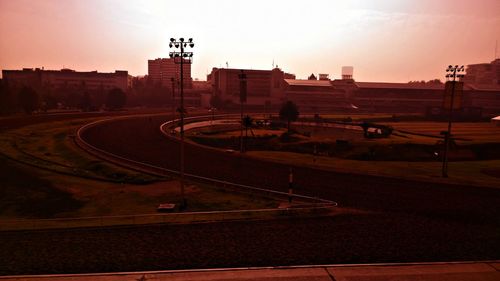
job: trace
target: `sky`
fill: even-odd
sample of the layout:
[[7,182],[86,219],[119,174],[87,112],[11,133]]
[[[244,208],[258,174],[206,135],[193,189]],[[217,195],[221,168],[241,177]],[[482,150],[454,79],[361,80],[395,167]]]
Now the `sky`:
[[490,62],[495,58],[495,46],[500,37],[500,0],[324,0],[293,1],[289,0],[185,0],[179,1],[83,0],[0,0],[0,69],[15,69],[41,67],[48,69],[70,68],[80,71],[112,72],[116,70],[128,70],[131,75],[147,75],[147,60],[169,56],[169,38],[194,38],[192,77],[204,80],[213,67],[245,68],[250,69],[272,69],[273,63],[286,72],[295,74],[299,80],[313,73],[328,73],[332,79],[341,77],[341,66],[354,66],[354,77],[357,81],[404,82],[415,80],[444,79],[446,67],[450,64],[468,64]]

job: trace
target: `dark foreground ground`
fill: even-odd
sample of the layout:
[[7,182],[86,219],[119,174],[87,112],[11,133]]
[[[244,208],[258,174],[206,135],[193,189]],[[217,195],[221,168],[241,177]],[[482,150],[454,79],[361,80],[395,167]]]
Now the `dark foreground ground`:
[[496,259],[500,250],[498,243],[498,235],[500,228],[486,225],[470,225],[466,227],[462,224],[407,215],[393,215],[379,214],[306,219],[284,219],[269,221],[232,222],[185,225],[130,227],[122,228],[58,230],[27,232],[0,232],[0,274],[70,273],[127,271],[222,267],[231,267],[350,263],[469,260]]
[[[339,202],[340,206],[357,208],[368,212],[362,215],[346,215],[309,219],[298,218],[264,221],[209,223],[190,225],[150,226],[117,228],[6,232],[0,233],[0,274],[61,273],[221,267],[314,264],[424,261],[490,260],[500,258],[500,190],[466,186],[434,184],[369,176],[350,175],[295,167],[295,177],[300,193],[316,195]],[[162,136],[157,129],[163,118],[142,118],[135,120],[124,120],[100,126],[88,131],[85,138],[99,147],[130,158],[169,168],[176,169],[178,164],[178,144]],[[286,191],[288,167],[280,164],[264,162],[187,146],[187,172]]]

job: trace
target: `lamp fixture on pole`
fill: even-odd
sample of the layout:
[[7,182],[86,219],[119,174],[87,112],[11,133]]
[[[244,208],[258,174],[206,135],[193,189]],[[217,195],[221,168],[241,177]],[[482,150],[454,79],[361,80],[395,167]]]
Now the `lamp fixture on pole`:
[[184,156],[184,148],[185,144],[184,137],[184,120],[185,114],[183,90],[184,89],[183,66],[185,64],[192,64],[193,52],[186,52],[184,48],[194,48],[193,38],[189,38],[187,41],[182,38],[177,39],[171,38],[170,39],[169,47],[175,50],[169,53],[170,58],[173,58],[175,63],[180,65],[180,105],[178,109],[180,116],[180,135],[181,141],[180,146],[180,181],[182,201],[181,205],[181,209],[187,208],[187,201],[185,196],[184,181],[184,173],[185,169]]
[[[448,177],[448,159],[449,149],[451,138],[451,133],[453,114],[454,101],[456,78],[462,78],[465,76],[459,72],[464,72],[464,65],[460,66],[456,65],[455,66],[449,65],[446,71],[449,74],[446,74],[447,81],[452,83],[450,104],[449,109],[448,130],[440,133],[444,134],[444,145],[445,145],[443,157],[442,172],[442,177]],[[445,106],[446,108],[446,103]]]

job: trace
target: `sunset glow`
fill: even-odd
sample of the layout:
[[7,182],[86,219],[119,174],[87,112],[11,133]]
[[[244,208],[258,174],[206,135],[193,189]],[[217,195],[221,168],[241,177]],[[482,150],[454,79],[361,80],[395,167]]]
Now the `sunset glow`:
[[342,65],[353,65],[355,79],[361,81],[383,81],[404,82],[415,80],[443,79],[445,67],[450,63],[467,64],[493,61],[495,54],[495,43],[500,37],[500,2],[493,0],[469,1],[333,1],[109,1],[0,0],[0,69],[19,69],[25,67],[43,67],[47,69],[60,69],[64,67],[81,70],[113,71],[117,69],[128,70],[131,75],[147,75],[147,60],[162,57],[168,57],[168,38],[173,37],[193,37],[196,43],[192,77],[205,80],[212,67],[231,67],[261,69],[270,69],[273,63],[288,72],[295,73],[298,78],[304,78],[311,73],[329,73],[331,78],[339,78]]

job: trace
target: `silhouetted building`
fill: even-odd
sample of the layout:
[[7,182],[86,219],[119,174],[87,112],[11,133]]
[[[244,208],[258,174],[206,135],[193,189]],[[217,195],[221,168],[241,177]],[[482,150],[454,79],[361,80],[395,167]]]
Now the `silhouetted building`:
[[[148,76],[150,80],[154,83],[159,83],[163,86],[170,87],[172,82],[172,77],[176,81],[180,81],[181,65],[175,63],[174,58],[158,58],[153,60],[148,60]],[[192,88],[191,66],[192,65],[185,60],[187,62],[183,64],[183,72],[184,88],[188,89]]]
[[333,86],[330,80],[307,80],[285,79],[285,83],[284,94],[287,100],[293,101],[303,111],[311,111],[316,112],[338,110],[342,110],[349,108],[350,104],[348,101],[346,91],[343,89],[333,87]]
[[369,111],[388,112],[417,112],[424,113],[428,107],[440,107],[442,103],[444,91],[444,84],[423,84],[425,85],[406,83],[393,83],[371,82],[353,82],[357,89],[351,94],[352,103],[361,109],[365,109]]
[[329,81],[330,80],[329,78],[329,74],[319,74],[319,80],[325,80]]
[[[187,107],[197,107],[210,108],[210,100],[212,93],[212,89],[210,83],[207,81],[192,80],[192,88],[184,90],[184,102]],[[179,98],[178,93],[176,97],[177,102],[179,102]]]
[[475,89],[500,89],[500,59],[496,59],[490,63],[472,64],[467,66],[465,76],[462,81]]
[[500,111],[500,88],[494,89],[478,89],[473,86],[469,84],[465,84],[464,88],[463,107],[469,107],[480,108],[482,112],[489,115],[496,114]]
[[29,86],[35,89],[46,88],[82,88],[90,90],[108,90],[114,88],[119,88],[126,92],[130,84],[131,76],[129,76],[127,71],[122,71],[118,70],[113,73],[100,73],[96,71],[84,72],[79,72],[71,69],[51,70],[46,70],[38,68],[34,69],[30,68],[24,68],[21,70],[2,70],[3,78],[12,86]]
[[243,73],[246,74],[247,88],[247,100],[246,104],[250,106],[262,106],[267,107],[280,105],[284,100],[284,79],[289,78],[294,79],[295,75],[283,72],[279,67],[272,70],[258,70],[240,69],[218,68],[213,68],[211,73],[207,77],[207,81],[209,81],[212,87],[212,93],[217,96],[228,105],[238,105],[240,102],[240,83],[239,74]]
[[[335,89],[341,89],[345,90],[346,97],[359,112],[383,112],[406,113],[426,113],[430,109],[441,109],[442,107],[445,90],[445,85],[437,83],[393,83],[371,82],[358,82],[351,79],[344,80],[335,80],[331,82]],[[462,110],[466,115],[468,111],[481,112],[487,114],[493,114],[500,111],[500,88],[496,89],[478,89],[468,84],[464,85],[462,100]]]

